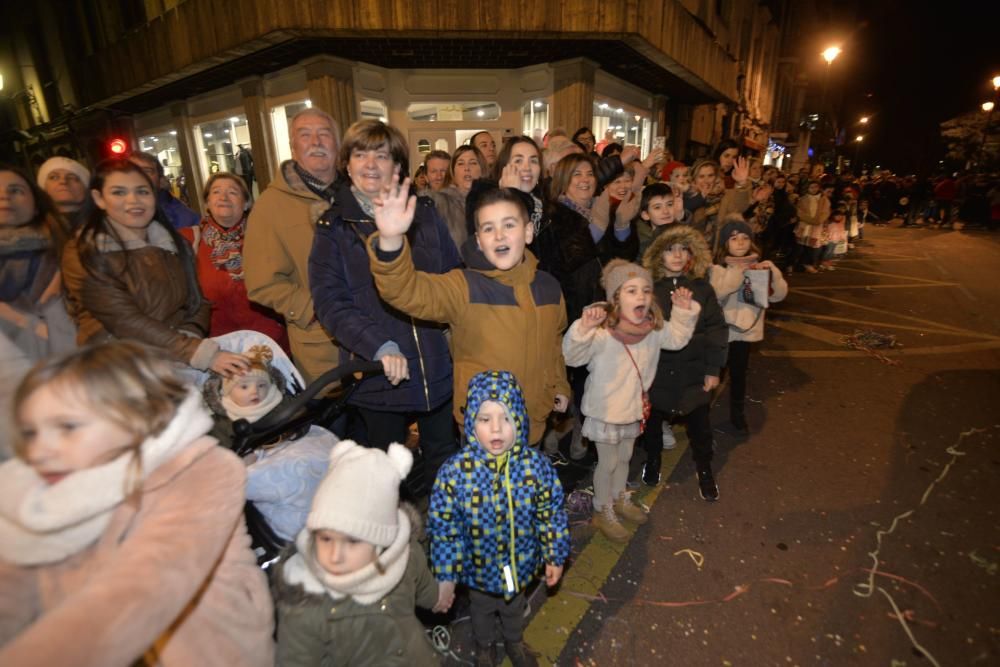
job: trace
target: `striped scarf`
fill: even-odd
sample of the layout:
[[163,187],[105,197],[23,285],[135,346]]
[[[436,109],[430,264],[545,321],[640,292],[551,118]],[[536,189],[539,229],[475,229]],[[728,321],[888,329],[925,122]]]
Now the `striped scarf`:
[[228,272],[232,280],[236,282],[243,282],[244,276],[242,250],[247,219],[245,215],[237,224],[230,228],[225,228],[209,217],[201,224],[201,242],[209,248],[209,257],[212,264],[217,270],[224,270]]

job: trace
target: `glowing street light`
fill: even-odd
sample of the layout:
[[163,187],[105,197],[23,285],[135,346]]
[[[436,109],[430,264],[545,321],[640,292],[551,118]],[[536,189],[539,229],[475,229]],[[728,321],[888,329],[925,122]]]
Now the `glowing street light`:
[[869,121],[869,117],[867,116],[862,116],[859,121],[862,124],[867,124]]
[[992,84],[995,90],[1000,89],[1000,76],[996,76],[992,78]]
[[864,135],[857,135],[855,139],[856,142],[862,142],[864,139]]
[[832,64],[833,61],[842,53],[842,49],[837,46],[831,46],[824,50],[821,55],[828,64]]
[[990,112],[993,110],[994,106],[994,102],[990,101],[989,101],[982,104],[981,107],[984,112]]

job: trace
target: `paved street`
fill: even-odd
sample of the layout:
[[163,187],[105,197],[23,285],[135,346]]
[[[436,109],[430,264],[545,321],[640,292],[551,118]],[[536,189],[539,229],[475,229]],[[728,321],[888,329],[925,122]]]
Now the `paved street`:
[[[537,592],[527,639],[558,665],[986,665],[1000,662],[1000,609],[998,599],[1000,476],[1000,238],[988,234],[892,228],[868,229],[868,238],[835,273],[791,276],[792,294],[768,315],[768,338],[751,360],[748,415],[753,435],[739,440],[726,428],[726,393],[714,411],[720,503],[710,504],[698,498],[693,467],[681,436],[678,449],[664,463],[671,470],[667,487],[646,493],[652,519],[624,547],[608,543],[577,517],[574,560],[556,597]],[[896,336],[902,348],[872,353],[847,349],[840,339],[857,328]]]

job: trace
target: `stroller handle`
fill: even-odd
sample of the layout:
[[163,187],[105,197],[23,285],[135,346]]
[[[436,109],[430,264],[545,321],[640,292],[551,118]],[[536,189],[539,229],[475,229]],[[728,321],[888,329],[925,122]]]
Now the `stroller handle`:
[[383,373],[383,364],[378,361],[352,360],[331,369],[323,374],[290,400],[277,408],[250,426],[250,432],[259,433],[270,431],[290,421],[304,409],[310,401],[332,384],[356,373],[360,373],[364,376],[370,376]]

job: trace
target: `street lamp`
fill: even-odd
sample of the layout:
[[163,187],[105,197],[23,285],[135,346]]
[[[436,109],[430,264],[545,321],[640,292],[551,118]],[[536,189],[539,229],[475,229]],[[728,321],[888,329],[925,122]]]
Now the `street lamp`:
[[822,52],[822,56],[826,61],[829,66],[833,61],[842,53],[842,49],[838,46],[831,46],[826,49]]
[[990,101],[986,102],[984,102],[981,106],[982,110],[985,112],[991,112],[994,108],[994,102]]
[[992,84],[995,90],[1000,89],[1000,76],[996,76],[992,78]]
[[862,116],[859,121],[862,124],[867,124],[869,121],[869,117],[867,116]]
[[855,139],[855,141],[860,143],[861,142],[864,140],[864,135],[857,135]]

